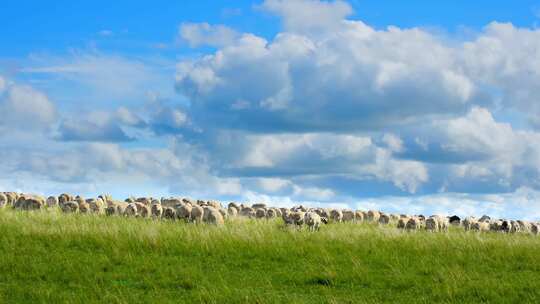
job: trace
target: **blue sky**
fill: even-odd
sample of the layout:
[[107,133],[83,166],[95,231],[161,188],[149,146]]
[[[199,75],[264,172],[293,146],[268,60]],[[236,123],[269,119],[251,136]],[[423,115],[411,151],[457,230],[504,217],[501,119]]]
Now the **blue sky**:
[[301,203],[404,212],[447,213],[488,213],[498,216],[540,218],[540,209],[540,77],[540,5],[534,1],[433,1],[366,1],[269,0],[263,1],[127,1],[76,3],[72,1],[20,1],[3,4],[0,19],[0,111],[8,113],[0,124],[0,168],[5,173],[0,180],[0,189],[53,194],[66,191],[92,196],[106,191],[118,197],[130,195],[183,196],[248,201],[266,201],[281,205]]

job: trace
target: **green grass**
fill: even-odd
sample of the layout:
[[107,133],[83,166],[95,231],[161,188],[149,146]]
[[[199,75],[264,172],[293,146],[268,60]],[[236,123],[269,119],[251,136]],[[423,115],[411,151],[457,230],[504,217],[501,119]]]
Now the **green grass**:
[[405,233],[389,227],[379,227],[367,224],[337,224],[325,226],[317,233],[284,228],[279,221],[233,220],[220,227],[128,218],[60,214],[56,212],[19,212],[0,209],[0,303],[183,303],[425,303],[540,303],[540,238],[528,235],[515,235],[466,233],[456,228],[448,233]]

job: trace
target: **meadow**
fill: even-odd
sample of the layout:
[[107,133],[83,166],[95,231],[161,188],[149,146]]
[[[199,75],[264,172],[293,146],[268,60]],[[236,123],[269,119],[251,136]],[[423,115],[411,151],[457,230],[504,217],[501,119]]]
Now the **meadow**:
[[223,227],[146,219],[69,214],[52,211],[25,212],[2,209],[0,213],[0,303],[428,303],[540,303],[540,238],[527,234],[514,234],[466,232],[455,226],[448,233],[404,232],[392,227],[383,227],[366,223],[325,224],[318,233],[284,227],[281,220],[260,220],[238,219],[228,220]]

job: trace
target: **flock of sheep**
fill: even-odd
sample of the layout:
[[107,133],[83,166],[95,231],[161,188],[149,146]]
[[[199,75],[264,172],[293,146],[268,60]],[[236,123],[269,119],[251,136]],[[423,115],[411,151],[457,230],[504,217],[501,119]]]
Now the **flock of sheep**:
[[96,198],[85,199],[80,196],[74,196],[66,193],[46,198],[36,195],[23,194],[14,192],[0,192],[0,208],[10,206],[14,209],[23,210],[36,210],[58,208],[65,213],[98,214],[160,219],[179,220],[196,223],[208,223],[216,225],[223,225],[225,220],[232,217],[242,217],[258,219],[265,219],[282,218],[285,224],[297,227],[307,226],[310,231],[318,231],[323,224],[346,222],[370,222],[382,225],[394,225],[398,228],[410,231],[423,229],[429,231],[447,231],[450,225],[461,226],[468,231],[492,231],[510,233],[529,233],[538,236],[540,229],[540,223],[519,220],[493,219],[485,215],[480,218],[468,217],[463,220],[457,216],[445,216],[435,215],[428,217],[421,215],[410,216],[406,215],[389,214],[373,210],[367,211],[340,209],[316,208],[309,208],[302,206],[297,206],[290,208],[281,208],[269,207],[264,204],[254,204],[249,206],[232,202],[228,204],[226,208],[218,201],[212,201],[194,200],[186,198],[168,198],[154,199],[150,197],[129,198],[124,201],[116,201],[109,195],[101,195]]

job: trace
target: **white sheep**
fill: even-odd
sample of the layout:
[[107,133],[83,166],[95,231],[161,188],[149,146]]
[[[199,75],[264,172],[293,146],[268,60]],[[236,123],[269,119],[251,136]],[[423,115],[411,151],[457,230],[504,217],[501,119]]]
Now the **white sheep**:
[[304,214],[304,223],[309,227],[307,228],[311,231],[317,231],[319,230],[322,223],[322,220],[320,215],[315,212],[311,211],[309,211]]

